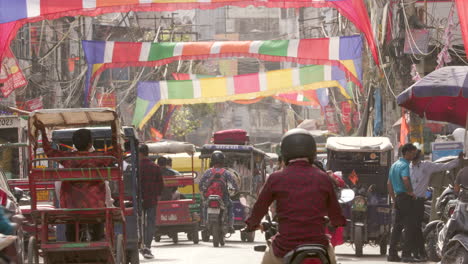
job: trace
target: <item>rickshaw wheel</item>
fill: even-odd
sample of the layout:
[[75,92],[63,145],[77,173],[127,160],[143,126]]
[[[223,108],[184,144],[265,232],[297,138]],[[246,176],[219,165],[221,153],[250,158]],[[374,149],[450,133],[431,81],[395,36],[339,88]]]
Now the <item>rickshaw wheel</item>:
[[160,242],[161,240],[161,236],[160,235],[156,235],[154,238],[155,243],[156,242]]
[[39,264],[39,256],[38,256],[36,240],[34,236],[32,236],[29,238],[28,247],[28,264]]
[[201,234],[202,238],[202,241],[205,242],[209,242],[210,236],[209,232],[205,230],[202,230]]
[[134,264],[139,264],[139,253],[138,249],[127,250],[127,263]]
[[124,243],[123,236],[124,235],[120,234],[117,236],[116,245],[116,263],[119,264],[125,264],[126,262],[125,252],[124,247]]

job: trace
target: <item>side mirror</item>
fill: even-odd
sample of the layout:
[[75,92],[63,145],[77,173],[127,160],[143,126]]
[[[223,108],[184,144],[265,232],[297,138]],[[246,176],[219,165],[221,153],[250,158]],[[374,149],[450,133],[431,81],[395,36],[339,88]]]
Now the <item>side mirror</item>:
[[355,196],[355,192],[353,190],[349,189],[342,189],[340,195],[339,202],[341,203],[345,203],[349,202],[353,200]]
[[17,202],[19,202],[24,195],[24,191],[21,189],[17,187],[14,187],[13,192],[14,197],[16,198]]

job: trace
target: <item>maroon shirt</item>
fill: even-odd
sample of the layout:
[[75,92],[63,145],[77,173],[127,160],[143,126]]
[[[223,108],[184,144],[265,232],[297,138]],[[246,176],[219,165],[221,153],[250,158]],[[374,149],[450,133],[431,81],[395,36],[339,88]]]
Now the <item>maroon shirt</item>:
[[141,181],[142,191],[143,208],[149,208],[157,205],[158,200],[158,196],[160,196],[164,187],[164,183],[159,166],[147,158],[142,158],[144,159],[140,159],[139,168],[139,173]]
[[273,201],[276,201],[277,214],[279,223],[279,231],[273,240],[273,251],[276,257],[283,257],[290,251],[302,244],[317,244],[328,245],[329,242],[325,232],[325,223],[324,216],[328,216],[333,226],[343,226],[346,222],[336,197],[332,182],[328,175],[317,168],[312,166],[307,161],[296,161],[289,165],[283,170],[271,174],[264,186],[249,218],[246,222],[250,229],[258,225],[267,212],[270,205]]

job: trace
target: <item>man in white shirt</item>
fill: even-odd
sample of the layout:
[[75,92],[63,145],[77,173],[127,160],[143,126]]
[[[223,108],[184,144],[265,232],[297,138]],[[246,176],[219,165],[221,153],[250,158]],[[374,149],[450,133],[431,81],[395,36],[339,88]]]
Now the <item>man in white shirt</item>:
[[416,233],[417,238],[414,240],[418,242],[416,248],[418,252],[413,252],[419,259],[423,260],[427,259],[424,246],[424,242],[421,225],[423,220],[425,207],[423,206],[426,199],[426,193],[432,173],[453,169],[462,163],[459,161],[463,159],[463,153],[460,152],[459,159],[455,159],[447,163],[437,163],[423,160],[424,157],[420,149],[417,153],[410,165],[410,177],[413,190],[415,195],[414,206],[414,210],[417,217],[417,228]]

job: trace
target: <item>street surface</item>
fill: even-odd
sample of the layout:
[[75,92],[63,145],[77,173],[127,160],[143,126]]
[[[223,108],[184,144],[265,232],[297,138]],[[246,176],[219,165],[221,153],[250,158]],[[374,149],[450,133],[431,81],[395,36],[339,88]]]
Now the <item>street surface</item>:
[[[190,241],[188,241],[185,234],[179,234],[179,244],[173,244],[171,239],[167,237],[163,237],[159,243],[153,242],[152,249],[155,259],[151,260],[146,260],[140,256],[141,263],[195,264],[260,264],[263,254],[262,252],[255,252],[253,249],[254,245],[262,245],[264,236],[259,231],[256,235],[256,242],[252,243],[241,242],[238,232],[228,239],[224,247],[214,248],[211,242],[204,242],[200,241],[200,244],[195,245]],[[338,263],[346,264],[347,263],[358,263],[362,264],[387,263],[386,257],[379,255],[379,247],[364,247],[364,252],[365,256],[358,258],[354,255],[354,251],[352,247],[347,244],[336,249]],[[434,262],[425,262],[429,264]]]

